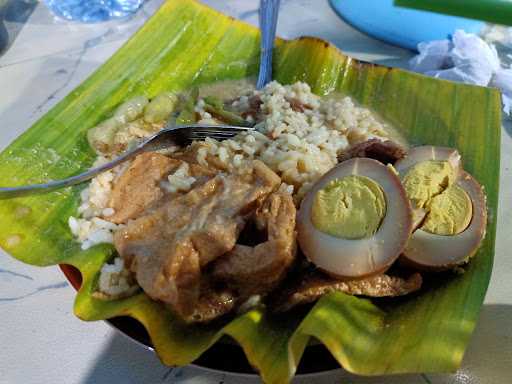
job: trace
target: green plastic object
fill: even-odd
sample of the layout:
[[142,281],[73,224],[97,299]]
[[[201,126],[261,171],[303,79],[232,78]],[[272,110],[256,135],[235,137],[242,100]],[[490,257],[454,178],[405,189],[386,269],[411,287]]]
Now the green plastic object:
[[437,0],[395,0],[395,5],[405,7],[424,10],[451,15],[459,16],[476,19],[498,24],[512,25],[512,2],[508,0],[445,0],[441,1]]

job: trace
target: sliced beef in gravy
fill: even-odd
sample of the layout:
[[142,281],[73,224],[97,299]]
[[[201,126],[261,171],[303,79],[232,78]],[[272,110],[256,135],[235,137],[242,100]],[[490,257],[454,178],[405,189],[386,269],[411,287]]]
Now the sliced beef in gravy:
[[176,312],[184,317],[192,314],[200,296],[201,268],[232,249],[248,218],[280,183],[279,177],[260,161],[254,161],[253,166],[232,174],[219,174],[185,194],[171,197],[164,197],[157,206],[150,209],[137,219],[129,221],[125,227],[117,232],[114,237],[114,245],[130,270],[134,272],[139,285],[151,298],[168,303]]
[[164,193],[159,185],[160,181],[164,179],[169,173],[178,168],[181,162],[160,154],[149,152],[137,156],[130,166],[123,173],[114,184],[111,199],[109,204],[114,210],[114,215],[109,217],[109,221],[116,223],[123,223],[130,219],[138,216],[149,206],[160,199]]
[[264,295],[273,290],[284,277],[295,259],[296,253],[296,234],[295,229],[296,209],[290,194],[276,192],[269,196],[263,204],[257,211],[254,218],[259,229],[267,232],[268,240],[253,247],[238,244],[229,252],[217,260],[213,266],[212,275],[216,278],[227,283],[229,287],[236,291],[243,299],[253,295]]
[[[154,152],[150,152],[139,155],[119,178],[115,181],[109,206],[114,209],[114,215],[107,219],[117,224],[126,222],[141,215],[146,209],[154,204],[164,196],[165,191],[160,184],[166,179],[168,175],[176,171],[183,162],[182,160],[171,158]],[[199,180],[203,180],[213,177],[216,172],[196,164],[189,164],[189,173]]]
[[229,289],[220,289],[213,287],[209,284],[203,282],[199,298],[191,313],[182,318],[189,323],[206,323],[230,313],[235,307],[237,303],[237,298]]
[[372,139],[353,145],[348,151],[341,155],[339,161],[344,161],[356,157],[366,157],[374,159],[386,164],[393,164],[398,160],[404,157],[407,153],[405,149],[393,141],[387,140],[383,141],[378,139]]
[[307,274],[298,280],[295,284],[284,291],[275,302],[274,309],[277,312],[285,312],[296,306],[316,301],[325,294],[333,292],[342,292],[352,295],[357,295],[373,297],[398,296],[405,295],[420,289],[422,284],[422,278],[419,273],[415,273],[406,279],[383,274],[356,280],[343,281],[337,280],[318,271],[314,271]]

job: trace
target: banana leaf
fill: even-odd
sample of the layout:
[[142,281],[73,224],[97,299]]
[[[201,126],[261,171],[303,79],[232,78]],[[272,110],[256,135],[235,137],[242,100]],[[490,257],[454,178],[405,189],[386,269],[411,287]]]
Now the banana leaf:
[[[326,42],[312,37],[276,41],[274,77],[283,84],[299,80],[307,82],[317,94],[324,95],[334,91],[342,92],[379,113],[412,143],[454,146],[462,152],[465,167],[485,186],[490,217],[485,240],[464,274],[439,275],[418,294],[400,299],[373,301],[337,293],[324,296],[309,312],[276,317],[258,308],[229,321],[206,326],[185,326],[163,306],[141,293],[126,299],[103,301],[92,296],[101,266],[115,252],[111,245],[98,245],[84,252],[73,239],[67,224],[69,216],[76,215],[81,187],[68,188],[52,193],[0,201],[0,246],[16,258],[29,264],[44,266],[63,263],[75,266],[82,273],[83,283],[76,297],[74,312],[82,320],[93,321],[124,315],[133,317],[144,325],[162,362],[172,366],[189,364],[226,334],[239,343],[251,364],[267,383],[282,383],[291,380],[303,352],[312,337],[324,344],[344,368],[351,372],[367,375],[415,372],[453,372],[458,368],[475,324],[489,281],[493,259],[498,192],[501,108],[499,93],[493,89],[457,84],[353,60]],[[237,79],[257,74],[259,53],[259,34],[257,29],[219,13],[192,0],[169,0],[114,56],[0,154],[0,185],[18,185],[62,178],[87,169],[96,157],[86,142],[86,131],[107,117],[124,100],[137,95],[152,97],[163,91],[179,91],[201,84],[226,79]]]
[[481,20],[493,23],[508,25],[512,25],[512,3],[507,0],[439,0],[435,1],[429,0],[395,0],[394,5],[424,10],[429,11]]

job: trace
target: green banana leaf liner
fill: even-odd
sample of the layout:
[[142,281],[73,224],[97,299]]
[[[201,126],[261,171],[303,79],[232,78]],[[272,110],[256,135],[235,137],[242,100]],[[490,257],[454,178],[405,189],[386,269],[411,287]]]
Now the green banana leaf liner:
[[[0,201],[0,246],[20,261],[39,266],[70,264],[80,270],[84,281],[75,299],[74,312],[79,318],[89,321],[108,319],[117,316],[130,316],[144,325],[162,362],[172,366],[189,364],[223,336],[230,336],[241,346],[250,363],[267,383],[287,383],[294,375],[303,351],[312,337],[324,344],[338,362],[348,371],[364,375],[422,372],[454,372],[459,366],[479,313],[490,278],[493,259],[498,194],[501,111],[500,95],[496,90],[441,81],[401,70],[382,67],[349,58],[325,41],[309,37],[294,40],[278,40],[274,63],[274,78],[283,83],[305,81],[321,96],[337,90],[349,95],[365,106],[374,110],[393,125],[413,144],[423,143],[457,147],[462,154],[465,168],[485,186],[490,217],[485,240],[463,274],[440,275],[417,294],[400,299],[373,301],[337,293],[325,296],[306,313],[275,317],[260,309],[255,309],[228,322],[205,326],[185,326],[164,307],[141,293],[126,299],[103,301],[92,296],[101,265],[113,255],[113,246],[99,245],[84,252],[73,238],[67,224],[69,216],[76,215],[82,186],[68,188],[52,193]],[[86,170],[96,158],[86,139],[86,131],[110,115],[118,104],[134,95],[153,97],[164,90],[179,91],[195,85],[227,79],[238,79],[257,74],[259,58],[259,33],[257,29],[206,7],[192,0],[169,0],[112,58],[0,154],[0,185],[11,186],[62,178]]]

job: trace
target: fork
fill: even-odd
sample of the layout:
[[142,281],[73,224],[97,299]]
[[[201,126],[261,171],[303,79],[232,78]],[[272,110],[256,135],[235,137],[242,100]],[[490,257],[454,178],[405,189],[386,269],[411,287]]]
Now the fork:
[[[174,145],[182,145],[195,140],[203,140],[208,137],[220,140],[229,139],[242,132],[251,130],[255,128],[225,125],[211,125],[192,124],[169,127],[158,132],[132,149],[125,152],[110,162],[82,173],[65,179],[57,180],[42,184],[37,184],[15,187],[0,187],[0,199],[16,197],[37,193],[45,193],[78,184],[91,179],[101,173],[113,168],[118,165],[131,159],[140,153],[164,149]],[[262,37],[261,42],[260,68],[256,88],[260,89],[272,79],[272,54],[275,36],[280,0],[260,0],[259,18]]]
[[45,193],[78,184],[91,179],[101,173],[113,168],[118,165],[131,159],[141,153],[155,151],[167,148],[174,145],[184,145],[195,140],[201,141],[208,137],[220,141],[232,138],[238,134],[244,132],[252,131],[255,128],[225,125],[188,124],[190,125],[179,125],[166,128],[158,132],[131,149],[124,152],[118,157],[111,161],[98,167],[93,168],[80,174],[64,179],[52,181],[42,184],[37,184],[14,187],[4,187],[0,188],[0,199],[16,197],[37,193]]

